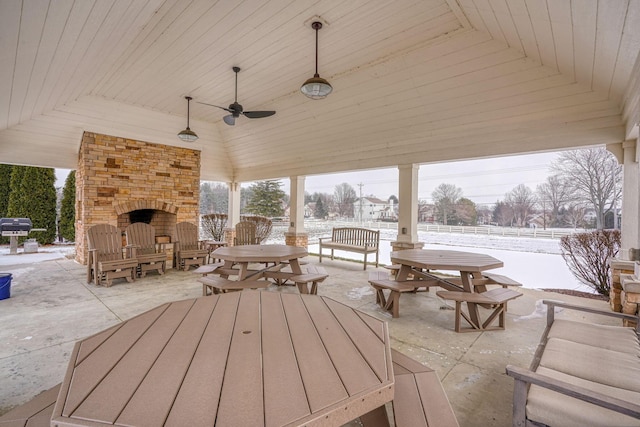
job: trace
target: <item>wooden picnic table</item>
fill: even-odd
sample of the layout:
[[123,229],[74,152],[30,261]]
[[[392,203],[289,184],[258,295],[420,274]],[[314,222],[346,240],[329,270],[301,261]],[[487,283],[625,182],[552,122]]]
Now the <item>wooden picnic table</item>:
[[76,343],[52,417],[52,425],[71,426],[123,425],[234,426],[339,426],[391,401],[394,394],[394,381],[387,323],[326,297],[285,293],[242,291],[167,303]]
[[[480,276],[482,272],[504,266],[503,262],[489,255],[469,252],[445,250],[408,249],[390,253],[392,263],[401,265],[396,277],[398,282],[408,280],[412,275],[416,280],[427,279],[433,279],[433,275],[429,271],[434,270],[457,271],[460,275],[460,280],[439,280],[439,286],[450,291],[461,291],[471,293],[486,290],[485,286],[477,287],[473,285],[474,275]],[[476,324],[481,324],[479,315],[478,304],[469,301],[467,305],[471,320]]]
[[[224,261],[224,265],[219,271],[222,277],[228,277],[234,265],[239,265],[238,276],[238,280],[257,280],[257,278],[270,272],[278,272],[284,265],[290,265],[291,271],[291,275],[300,275],[302,272],[298,259],[308,255],[307,250],[302,247],[278,244],[272,244],[270,245],[245,245],[226,247],[221,247],[212,252],[211,255],[216,258]],[[250,263],[275,264],[273,267],[269,267],[256,271],[249,270]]]

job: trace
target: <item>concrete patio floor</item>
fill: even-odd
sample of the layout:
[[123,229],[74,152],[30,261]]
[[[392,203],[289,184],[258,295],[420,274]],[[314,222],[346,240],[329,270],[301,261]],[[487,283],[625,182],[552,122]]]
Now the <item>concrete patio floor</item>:
[[[504,373],[506,364],[528,367],[546,322],[539,303],[544,297],[609,310],[607,302],[521,288],[524,296],[509,303],[505,330],[479,333],[455,333],[453,304],[447,304],[436,296],[434,291],[403,295],[400,301],[400,318],[394,319],[375,304],[375,295],[367,282],[368,272],[377,270],[371,266],[364,272],[360,263],[336,260],[321,263],[331,276],[319,287],[319,293],[388,321],[393,347],[437,371],[461,426],[510,426],[513,380]],[[152,273],[132,284],[118,278],[110,289],[86,283],[86,267],[69,258],[10,266],[5,258],[0,271],[13,273],[11,298],[0,301],[0,414],[29,400],[40,392],[61,382],[75,341],[104,329],[165,302],[202,296],[197,274],[172,269],[162,276]],[[277,287],[273,285],[266,291],[283,292],[297,292],[295,287]],[[308,263],[318,264],[317,257],[309,256]],[[560,317],[570,317],[571,313],[565,312]]]

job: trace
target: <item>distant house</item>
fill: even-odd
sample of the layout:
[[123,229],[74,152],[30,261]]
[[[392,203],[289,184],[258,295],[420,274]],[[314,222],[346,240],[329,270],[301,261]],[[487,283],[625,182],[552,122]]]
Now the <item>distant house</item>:
[[393,201],[385,201],[374,197],[370,196],[357,199],[354,203],[354,209],[355,217],[364,221],[397,221],[397,215]]
[[316,202],[308,202],[304,207],[304,217],[307,218],[313,218],[315,215]]

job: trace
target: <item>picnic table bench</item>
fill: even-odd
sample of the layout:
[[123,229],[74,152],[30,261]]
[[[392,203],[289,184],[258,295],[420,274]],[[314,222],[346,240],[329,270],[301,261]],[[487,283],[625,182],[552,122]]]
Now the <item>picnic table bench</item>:
[[[369,275],[369,284],[376,290],[376,303],[383,309],[392,313],[392,317],[396,318],[399,317],[399,302],[401,293],[414,293],[420,291],[420,288],[425,288],[427,292],[430,286],[439,286],[438,280],[410,280],[398,281],[390,278],[388,272],[371,272]],[[388,290],[388,296],[384,294]]]
[[[393,349],[391,351],[395,383],[394,399],[392,404],[394,425],[398,427],[426,427],[430,426],[449,427],[458,427],[459,425],[436,372],[417,361]],[[371,427],[386,426],[390,417],[386,412],[385,407],[379,407],[359,418],[364,427]]]
[[[505,316],[508,301],[519,297],[523,295],[522,293],[509,289],[503,287],[489,290],[485,292],[479,293],[456,291],[441,291],[435,292],[438,296],[446,300],[451,300],[455,301],[455,331],[458,332],[498,330],[503,330],[505,326]],[[463,311],[461,306],[463,302],[470,304],[478,304],[493,310],[483,323],[479,318],[477,322],[472,319],[468,314]],[[469,328],[461,328],[461,319],[463,318],[472,326]],[[497,317],[498,319],[498,326],[491,326]]]
[[26,403],[19,406],[0,416],[0,427],[26,426],[27,427],[49,427],[51,422],[51,417],[61,385],[60,383],[52,388],[41,393]]
[[319,262],[322,262],[323,252],[323,248],[331,249],[331,259],[334,260],[334,249],[364,254],[364,270],[366,270],[367,264],[367,256],[371,253],[375,253],[375,266],[379,267],[379,231],[376,231],[363,228],[351,227],[341,227],[337,228],[333,228],[331,237],[324,237],[319,239]]

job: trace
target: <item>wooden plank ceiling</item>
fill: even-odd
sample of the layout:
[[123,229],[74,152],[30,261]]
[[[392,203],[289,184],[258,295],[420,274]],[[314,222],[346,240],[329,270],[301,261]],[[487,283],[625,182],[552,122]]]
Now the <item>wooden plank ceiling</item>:
[[[273,0],[258,2],[251,0],[26,0],[0,2],[0,162],[75,169],[82,131],[97,132],[156,143],[192,147],[202,151],[202,180],[242,181],[549,150],[597,144],[614,144],[636,135],[639,114],[640,0]],[[318,15],[326,25],[319,33],[319,74],[333,84],[334,92],[322,101],[309,100],[299,92],[300,85],[314,73],[315,35],[309,24]],[[278,110],[274,117],[258,119],[239,118],[233,128],[221,121],[226,112],[196,101],[226,106],[234,101],[234,77],[231,66],[240,66],[238,100],[246,110]],[[193,96],[190,127],[201,137],[194,144],[182,143],[175,135],[186,126],[186,95]]]

